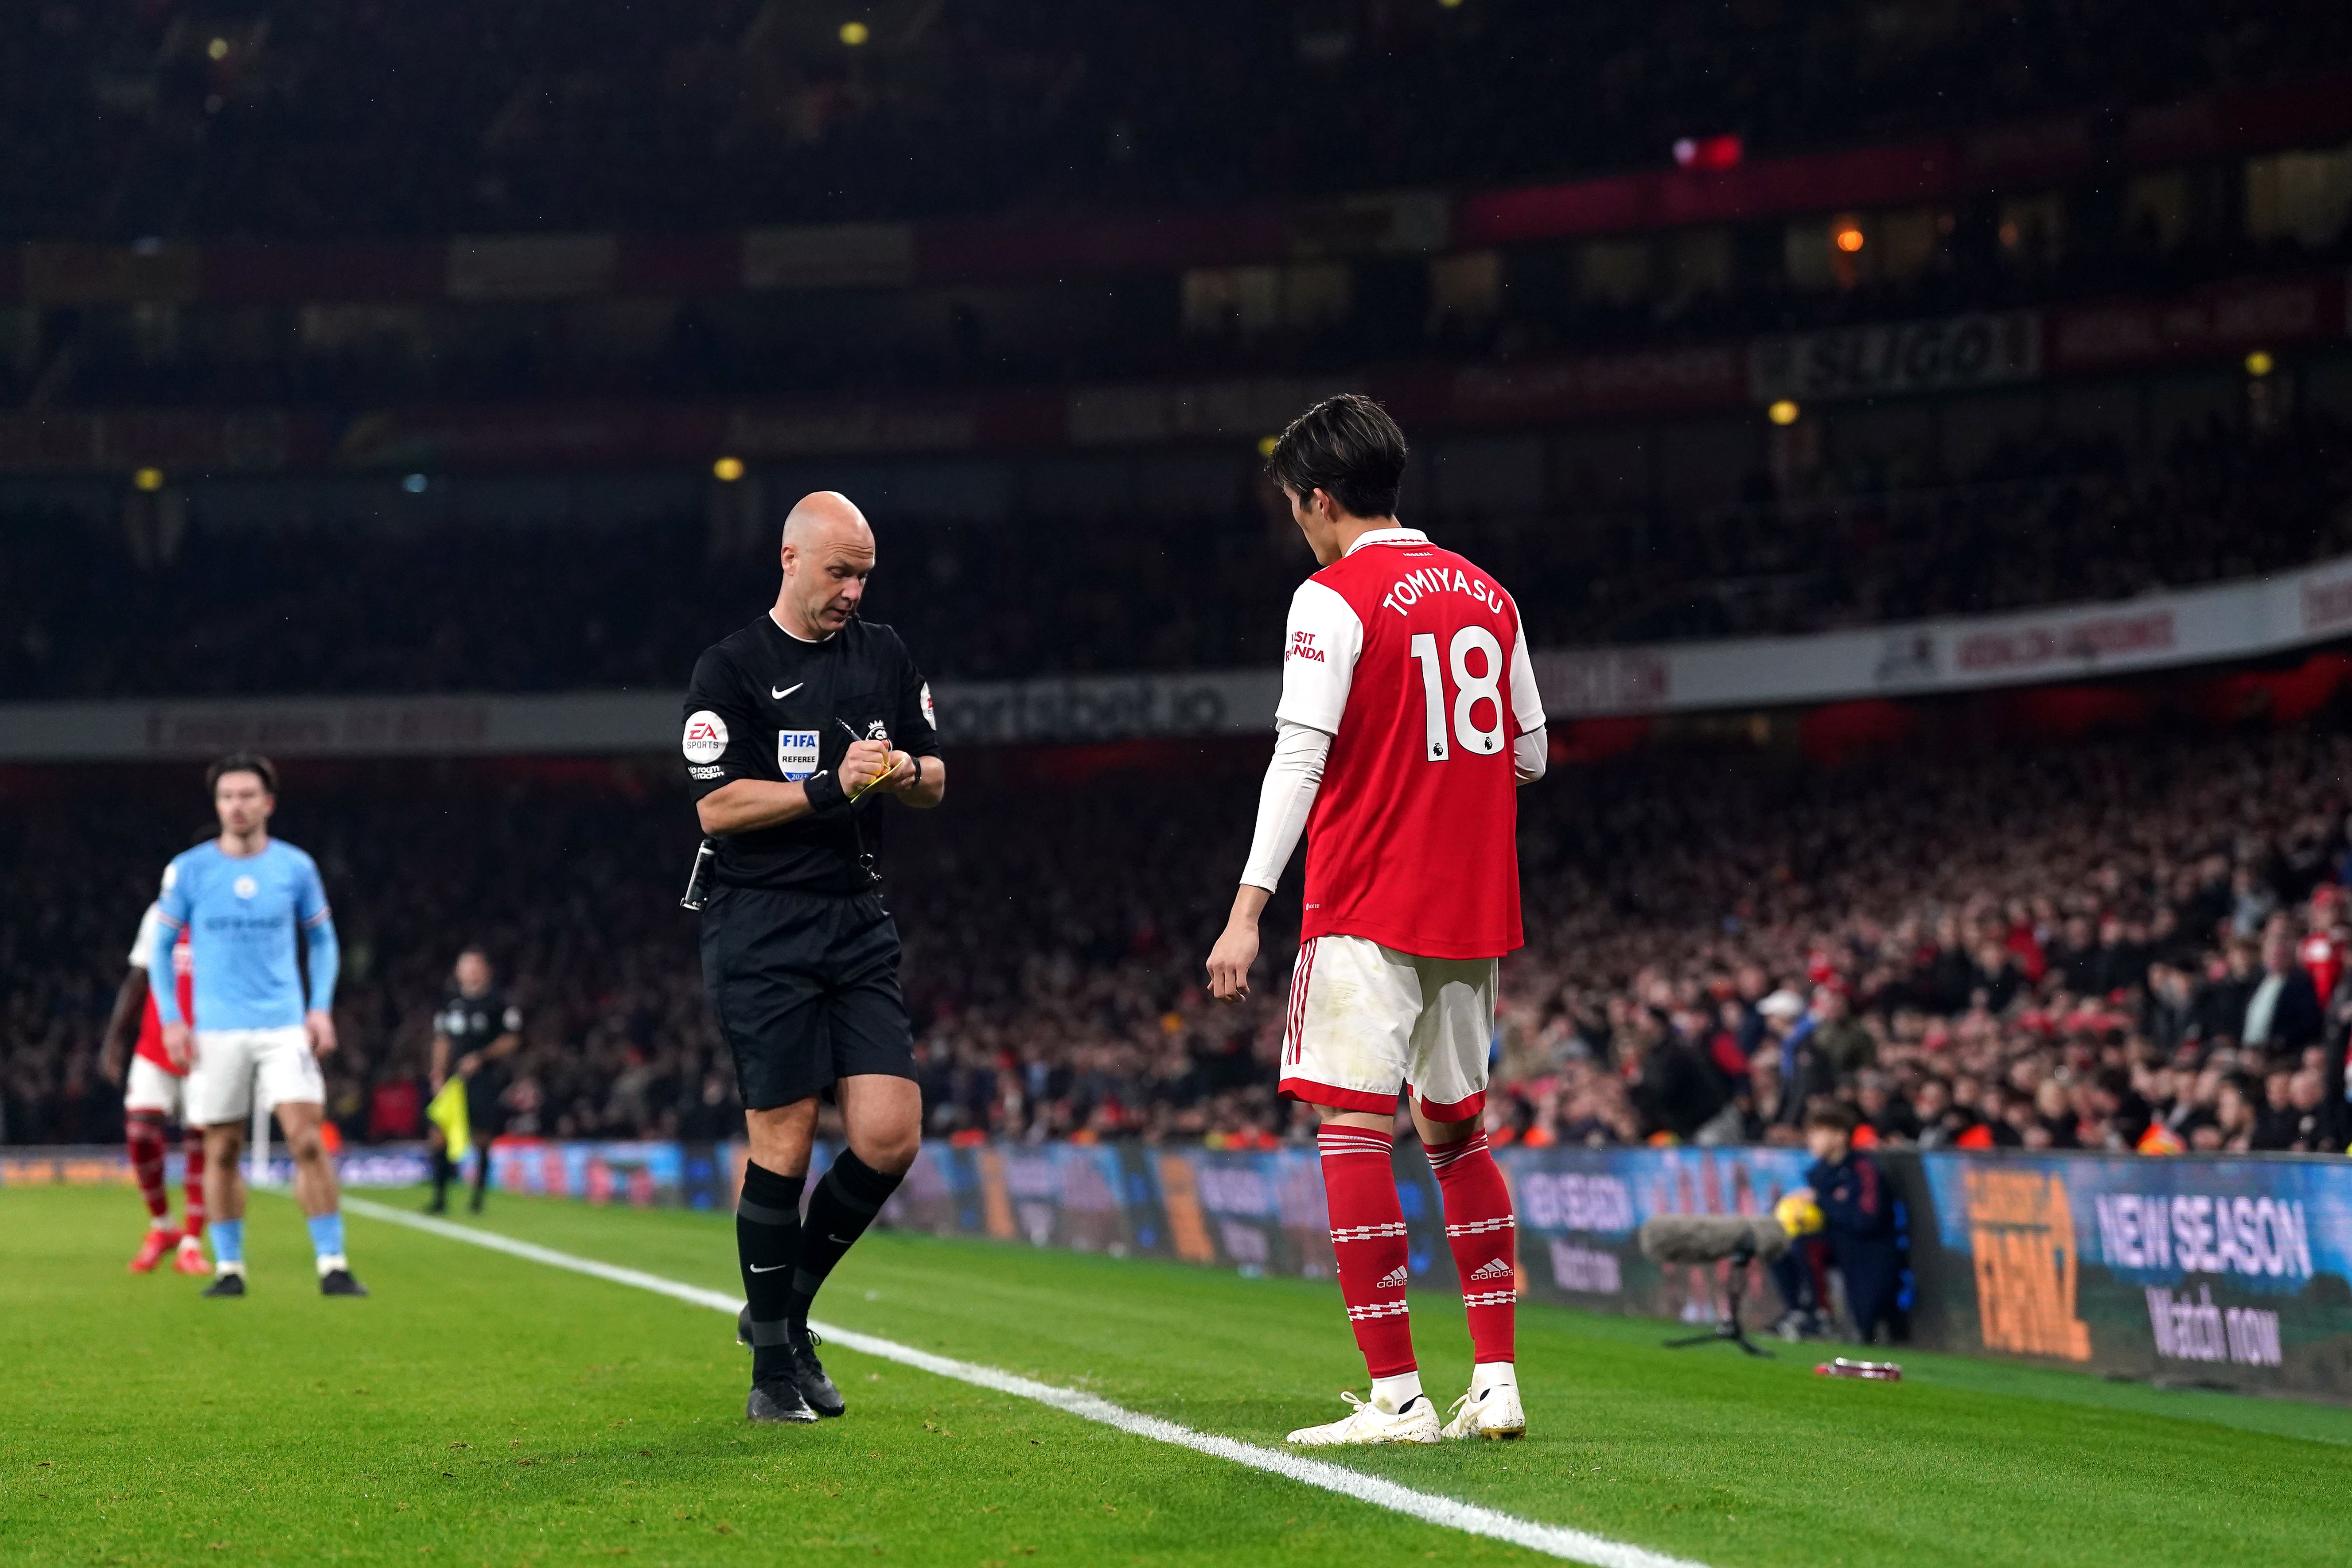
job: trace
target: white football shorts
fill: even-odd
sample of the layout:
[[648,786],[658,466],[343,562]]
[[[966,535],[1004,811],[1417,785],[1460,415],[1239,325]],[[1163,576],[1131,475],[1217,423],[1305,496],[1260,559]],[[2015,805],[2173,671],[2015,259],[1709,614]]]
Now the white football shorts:
[[1280,1091],[1286,1097],[1343,1110],[1393,1113],[1400,1092],[1410,1089],[1426,1117],[1440,1121],[1465,1120],[1482,1111],[1496,1011],[1497,960],[1442,959],[1406,953],[1361,937],[1333,934],[1303,942],[1292,978],[1282,1056]]
[[144,1057],[132,1056],[125,1082],[124,1110],[128,1112],[156,1112],[173,1120],[183,1120],[185,1079],[161,1068]]
[[265,1106],[294,1102],[324,1103],[323,1076],[301,1025],[277,1028],[211,1031],[199,1029],[194,1035],[195,1058],[186,1082],[186,1120],[203,1127],[242,1121],[250,1115],[257,1079]]

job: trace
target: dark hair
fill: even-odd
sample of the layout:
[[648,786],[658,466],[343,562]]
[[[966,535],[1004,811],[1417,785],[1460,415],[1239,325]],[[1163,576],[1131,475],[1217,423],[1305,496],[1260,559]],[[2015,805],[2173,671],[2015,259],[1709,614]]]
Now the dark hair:
[[258,778],[266,793],[273,796],[278,793],[278,773],[270,760],[257,753],[238,752],[221,757],[210,765],[206,773],[207,793],[216,790],[219,780],[226,774],[241,772],[251,773]]
[[1850,1137],[1855,1129],[1858,1119],[1851,1108],[1840,1102],[1824,1100],[1814,1104],[1808,1109],[1804,1118],[1804,1126],[1809,1131],[1818,1128],[1833,1130]]
[[1380,405],[1360,394],[1343,394],[1320,401],[1295,419],[1280,437],[1267,460],[1267,474],[1284,489],[1304,500],[1320,488],[1351,516],[1367,519],[1390,517],[1395,514],[1408,448],[1402,430]]

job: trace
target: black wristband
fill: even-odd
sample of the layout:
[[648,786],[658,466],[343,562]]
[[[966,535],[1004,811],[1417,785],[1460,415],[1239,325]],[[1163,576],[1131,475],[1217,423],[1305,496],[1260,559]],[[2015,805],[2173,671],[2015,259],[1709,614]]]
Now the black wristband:
[[803,782],[804,794],[813,813],[821,813],[845,804],[846,795],[836,775],[830,770],[812,776]]

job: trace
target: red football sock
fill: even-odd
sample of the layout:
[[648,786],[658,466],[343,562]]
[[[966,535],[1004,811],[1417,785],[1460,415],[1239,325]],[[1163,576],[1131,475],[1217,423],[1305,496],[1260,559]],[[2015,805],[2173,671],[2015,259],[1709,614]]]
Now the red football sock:
[[205,1158],[202,1133],[198,1130],[184,1128],[181,1139],[184,1167],[184,1234],[189,1237],[201,1239],[207,1222],[204,1191]]
[[126,1120],[126,1143],[131,1167],[152,1218],[162,1221],[168,1214],[168,1199],[165,1187],[165,1150],[162,1118],[150,1112],[131,1112]]
[[1404,1221],[1391,1164],[1391,1136],[1389,1132],[1333,1122],[1319,1129],[1318,1141],[1330,1227],[1341,1290],[1352,1328],[1372,1378],[1390,1377],[1416,1370],[1407,1307],[1408,1248]]
[[1516,1229],[1507,1186],[1482,1131],[1461,1142],[1427,1148],[1427,1154],[1440,1187],[1448,1238],[1462,1285],[1475,1363],[1514,1361],[1516,1284]]

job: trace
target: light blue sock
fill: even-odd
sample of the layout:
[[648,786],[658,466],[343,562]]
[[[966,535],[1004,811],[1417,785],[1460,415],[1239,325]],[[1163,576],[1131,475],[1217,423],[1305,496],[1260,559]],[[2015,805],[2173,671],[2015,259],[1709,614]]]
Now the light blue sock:
[[308,1218],[308,1226],[316,1255],[321,1258],[342,1256],[344,1249],[344,1237],[342,1218],[339,1212]]
[[207,1227],[215,1264],[243,1264],[243,1220],[215,1219],[209,1222]]

